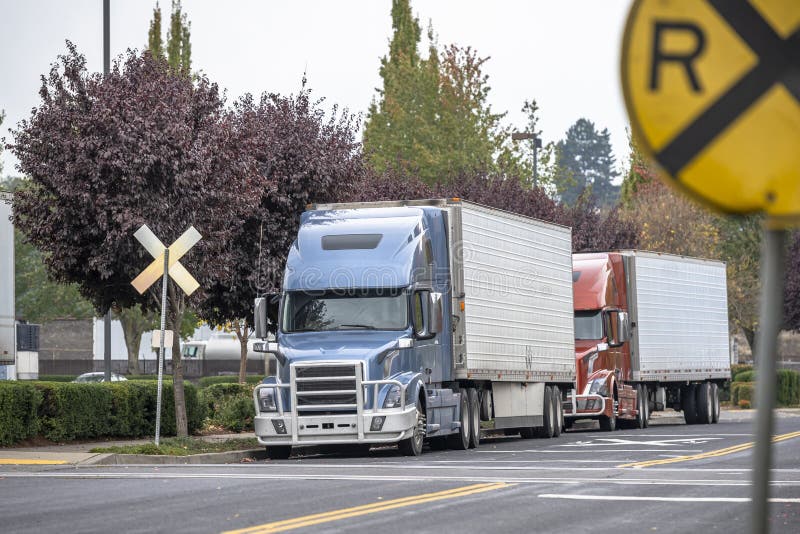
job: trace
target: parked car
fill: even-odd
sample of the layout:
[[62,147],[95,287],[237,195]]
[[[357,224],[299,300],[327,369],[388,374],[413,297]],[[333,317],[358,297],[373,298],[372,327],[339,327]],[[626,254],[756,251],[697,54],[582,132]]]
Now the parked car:
[[[105,372],[90,372],[79,375],[73,382],[78,383],[82,383],[105,382]],[[127,378],[121,375],[115,373],[111,373],[111,382],[122,381],[127,381]]]

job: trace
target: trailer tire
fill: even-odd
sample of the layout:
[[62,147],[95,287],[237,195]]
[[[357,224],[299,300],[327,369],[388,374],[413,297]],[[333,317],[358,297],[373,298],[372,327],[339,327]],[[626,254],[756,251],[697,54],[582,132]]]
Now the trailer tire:
[[291,455],[292,446],[280,445],[278,446],[270,446],[266,447],[266,453],[268,458],[272,460],[283,460],[288,459]]
[[461,424],[458,432],[447,436],[448,445],[451,449],[460,450],[468,450],[470,442],[470,426],[469,403],[467,390],[462,388],[459,392],[460,398],[460,413],[459,420]]
[[560,391],[558,386],[553,386],[552,392],[553,418],[553,437],[560,437],[563,425],[563,417]]
[[555,427],[553,404],[553,394],[551,386],[546,385],[544,389],[543,408],[543,419],[541,427],[535,427],[533,433],[536,438],[552,438],[554,434],[554,425]]
[[599,417],[599,422],[600,430],[605,431],[615,431],[618,427],[618,421],[615,407],[613,406],[616,402],[612,396],[611,400],[612,404],[612,416],[605,416],[603,415]]
[[412,436],[403,440],[398,443],[398,447],[401,453],[406,456],[420,456],[422,452],[426,426],[426,417],[420,399],[416,404],[416,422]]
[[711,424],[713,421],[713,394],[710,382],[703,382],[695,387],[696,397],[697,422],[700,424]]
[[477,390],[473,388],[469,388],[467,391],[469,404],[470,424],[470,448],[478,448],[480,441],[480,396]]
[[684,418],[687,425],[697,424],[698,418],[697,413],[696,390],[695,384],[690,384],[681,388],[681,407],[684,414]]
[[713,404],[713,410],[712,423],[715,424],[719,422],[720,411],[719,390],[719,386],[715,383],[710,384],[712,388]]

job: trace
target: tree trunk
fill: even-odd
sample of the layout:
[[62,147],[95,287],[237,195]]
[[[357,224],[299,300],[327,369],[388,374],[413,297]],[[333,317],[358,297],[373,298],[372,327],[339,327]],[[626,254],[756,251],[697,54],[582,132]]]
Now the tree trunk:
[[741,327],[743,332],[751,350],[752,358],[754,363],[757,362],[758,355],[756,353],[755,339],[757,331],[755,328],[751,328]]
[[175,416],[177,437],[188,437],[188,422],[186,408],[183,378],[183,368],[180,347],[180,332],[185,306],[184,296],[180,289],[176,287],[175,283],[170,281],[168,286],[170,305],[170,321],[173,334],[172,357]]
[[142,334],[146,332],[151,325],[151,317],[142,313],[139,309],[118,309],[116,314],[121,323],[128,355],[128,374],[140,374],[138,358]]
[[239,380],[239,384],[245,384],[246,382],[247,359],[249,334],[248,324],[247,320],[237,321],[236,325],[235,332],[240,343],[240,357]]

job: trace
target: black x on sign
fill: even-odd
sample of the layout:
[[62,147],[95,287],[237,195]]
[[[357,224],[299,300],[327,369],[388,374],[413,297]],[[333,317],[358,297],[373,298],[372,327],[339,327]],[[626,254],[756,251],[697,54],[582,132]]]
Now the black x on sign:
[[622,49],[622,83],[626,104],[637,140],[667,174],[684,190],[725,212],[734,213],[765,212],[777,221],[800,221],[800,0],[635,0],[627,21]]

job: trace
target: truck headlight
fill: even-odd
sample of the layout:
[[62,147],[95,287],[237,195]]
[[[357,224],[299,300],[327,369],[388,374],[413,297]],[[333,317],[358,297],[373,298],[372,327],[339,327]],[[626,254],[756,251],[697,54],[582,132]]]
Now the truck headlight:
[[383,404],[383,408],[396,408],[401,406],[401,388],[397,385],[392,385],[388,392]]
[[275,388],[261,388],[258,390],[259,408],[259,412],[273,412],[277,411],[277,405],[275,396],[276,392]]

